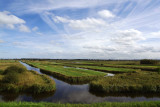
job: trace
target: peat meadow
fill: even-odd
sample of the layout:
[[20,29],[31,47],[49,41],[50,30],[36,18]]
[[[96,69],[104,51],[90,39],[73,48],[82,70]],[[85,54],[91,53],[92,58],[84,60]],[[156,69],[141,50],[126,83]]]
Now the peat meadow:
[[73,60],[39,59],[17,59],[15,60],[0,60],[0,106],[49,106],[61,107],[66,106],[77,106],[81,107],[86,106],[95,106],[118,107],[148,107],[146,106],[159,107],[160,105],[160,61],[158,60],[101,60]]

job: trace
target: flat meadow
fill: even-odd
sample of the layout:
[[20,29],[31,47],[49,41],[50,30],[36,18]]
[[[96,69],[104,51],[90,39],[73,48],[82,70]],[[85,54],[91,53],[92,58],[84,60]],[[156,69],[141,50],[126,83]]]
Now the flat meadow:
[[[95,91],[106,92],[111,93],[125,92],[123,93],[132,92],[138,92],[142,93],[153,92],[160,92],[160,79],[159,62],[156,64],[143,64],[142,65],[140,61],[109,61],[89,60],[54,60],[50,61],[30,61],[26,62],[40,68],[45,71],[45,70],[54,75],[56,75],[53,73],[58,73],[62,75],[62,78],[69,77],[65,79],[69,81],[69,78],[75,77],[79,77],[81,81],[86,81],[85,79],[86,75],[88,78],[97,76],[97,79],[95,80],[90,79],[90,90]],[[104,72],[106,73],[110,73],[117,74],[114,76],[104,76]],[[99,79],[98,76],[102,76]],[[79,80],[73,81],[76,82]]]
[[[143,94],[160,94],[160,64],[158,60],[154,61],[150,60],[144,61],[143,62],[139,60],[124,61],[96,60],[40,60],[20,60],[29,65],[40,69],[43,74],[39,74],[38,72],[34,71],[28,71],[23,65],[19,63],[19,60],[0,60],[0,92],[12,92],[16,93],[23,92],[27,92],[35,94],[51,92],[56,90],[56,82],[48,76],[52,76],[55,78],[70,84],[88,84],[89,88],[88,90],[92,93],[97,92],[105,95],[106,93],[111,94],[125,93],[125,94],[129,93],[136,94],[140,93]],[[1,105],[6,106],[10,106],[12,105],[19,106],[72,106],[102,106],[106,106],[113,107],[117,106],[122,107],[124,106],[129,107],[141,106],[142,107],[150,106],[157,107],[160,105],[159,101],[151,101],[149,102],[131,102],[119,103],[113,102],[115,103],[106,102],[102,103],[84,104],[62,104],[42,102],[38,103],[26,102],[18,102],[0,103]],[[111,73],[115,75],[109,76],[108,73]]]
[[57,79],[61,79],[67,81],[71,83],[86,83],[92,80],[97,79],[100,77],[103,77],[108,74],[107,73],[99,72],[97,72],[93,70],[79,69],[62,66],[61,64],[58,65],[53,62],[54,63],[47,61],[26,61],[26,63],[31,65],[35,67],[37,67],[41,69],[41,72],[52,75],[53,76],[59,78]]

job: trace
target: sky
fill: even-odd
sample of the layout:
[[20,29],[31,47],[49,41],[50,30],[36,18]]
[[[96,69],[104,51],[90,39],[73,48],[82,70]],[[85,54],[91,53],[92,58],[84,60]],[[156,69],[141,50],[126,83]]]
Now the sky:
[[42,58],[65,59],[160,59],[160,0],[0,0],[0,58]]

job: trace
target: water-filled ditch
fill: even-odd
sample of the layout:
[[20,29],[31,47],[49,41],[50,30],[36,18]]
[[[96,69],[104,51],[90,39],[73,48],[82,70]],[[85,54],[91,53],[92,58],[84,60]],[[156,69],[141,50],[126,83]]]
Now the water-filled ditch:
[[[56,83],[56,91],[53,93],[42,94],[34,95],[23,93],[19,94],[7,93],[0,93],[0,101],[20,101],[37,102],[41,102],[39,101],[48,102],[53,102],[72,103],[86,103],[105,102],[121,102],[138,101],[151,101],[160,100],[160,96],[156,94],[146,94],[148,95],[140,94],[121,94],[123,93],[115,94],[107,94],[95,92],[91,92],[89,89],[89,84],[75,85],[73,85],[57,79],[52,76],[50,76]],[[20,62],[22,64],[29,70],[33,70],[38,72],[38,73],[42,74],[39,68],[32,67],[26,63]]]

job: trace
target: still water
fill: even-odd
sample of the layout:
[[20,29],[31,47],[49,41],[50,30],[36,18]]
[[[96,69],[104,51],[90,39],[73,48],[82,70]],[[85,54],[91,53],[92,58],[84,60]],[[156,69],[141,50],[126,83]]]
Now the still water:
[[[20,101],[37,102],[41,102],[39,101],[48,102],[52,102],[71,103],[89,103],[102,102],[106,101],[107,102],[119,102],[138,101],[151,101],[160,100],[160,95],[146,94],[148,95],[134,94],[108,94],[93,92],[89,91],[89,84],[77,85],[73,85],[57,79],[51,76],[50,76],[56,83],[56,91],[52,93],[44,94],[33,95],[24,93],[19,94],[7,93],[0,93],[0,101]],[[32,67],[22,62],[19,63],[23,64],[29,70],[33,70],[38,72],[38,73],[42,74],[39,68]]]

